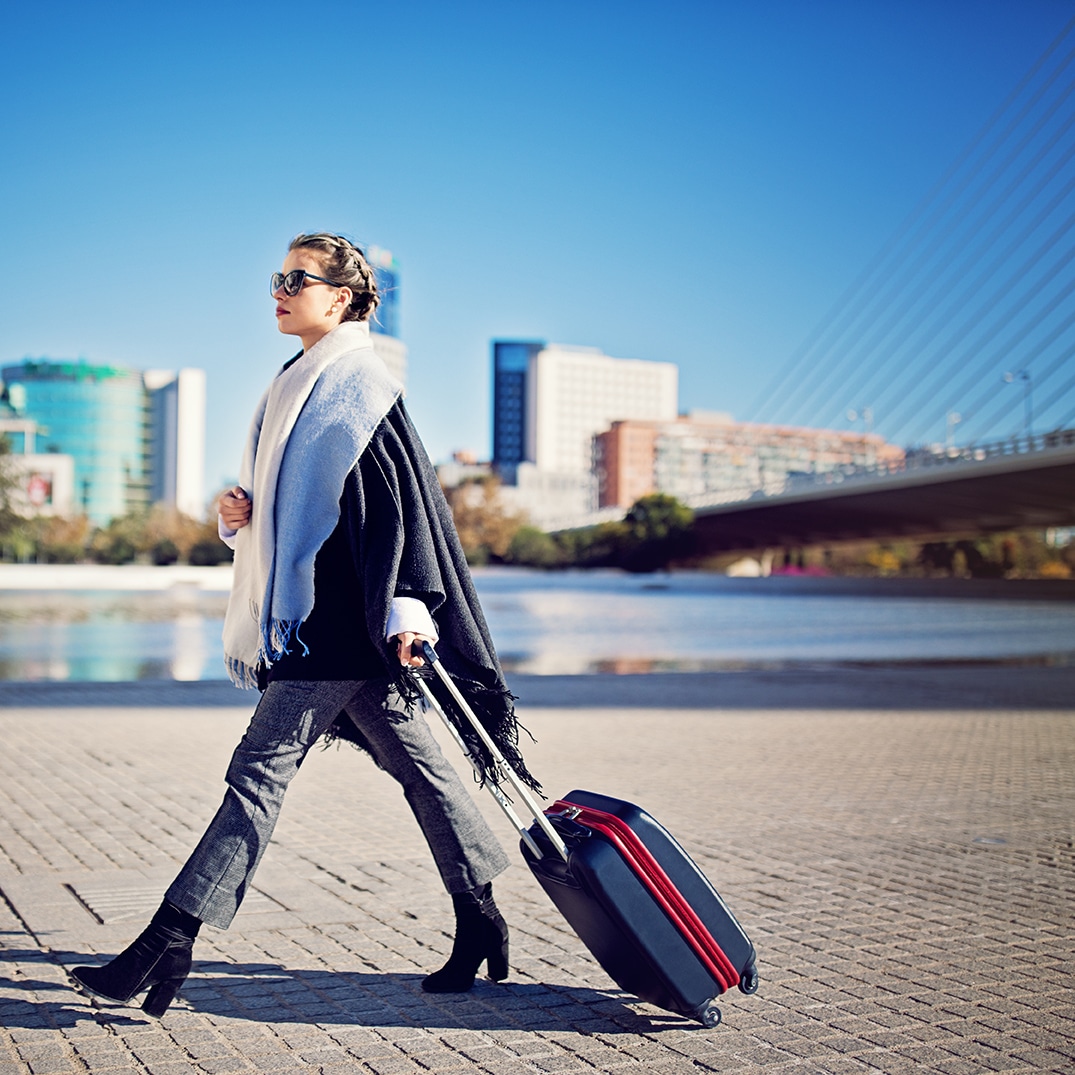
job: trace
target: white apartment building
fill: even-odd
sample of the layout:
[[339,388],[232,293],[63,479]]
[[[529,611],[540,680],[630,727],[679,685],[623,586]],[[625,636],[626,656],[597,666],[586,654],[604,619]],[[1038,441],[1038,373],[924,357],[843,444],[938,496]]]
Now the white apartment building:
[[597,348],[528,341],[495,341],[493,346],[494,368],[494,464],[506,481],[505,499],[528,514],[533,524],[549,529],[584,524],[597,508],[597,485],[593,470],[593,438],[617,420],[674,420],[677,414],[678,368],[672,363],[610,357]]
[[598,349],[551,344],[532,358],[528,379],[528,458],[542,471],[569,474],[591,474],[593,459],[593,437],[618,420],[674,420],[677,413],[678,387],[678,367],[672,363],[610,357]]
[[150,503],[167,503],[192,518],[201,519],[206,513],[205,470],[206,417],[206,375],[203,369],[186,368],[178,371],[147,370],[143,375],[151,412],[150,474],[151,478]]

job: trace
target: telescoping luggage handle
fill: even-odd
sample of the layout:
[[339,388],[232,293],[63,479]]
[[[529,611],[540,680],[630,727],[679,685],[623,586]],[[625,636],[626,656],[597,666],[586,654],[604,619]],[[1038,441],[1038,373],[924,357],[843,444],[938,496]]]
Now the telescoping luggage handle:
[[[479,720],[444,668],[431,644],[424,640],[415,640],[412,645],[412,651],[426,660],[443,683],[480,738],[494,760],[497,780],[487,779],[485,785],[535,857],[540,859],[544,855],[528,830],[528,826],[521,820],[499,785],[501,779],[505,779],[520,797],[548,840],[566,863],[568,856],[566,845],[528,789],[508,763],[499,748]],[[426,683],[419,675],[414,677],[426,700],[437,713],[477,773],[481,775],[480,769],[456,727],[450,720]]]

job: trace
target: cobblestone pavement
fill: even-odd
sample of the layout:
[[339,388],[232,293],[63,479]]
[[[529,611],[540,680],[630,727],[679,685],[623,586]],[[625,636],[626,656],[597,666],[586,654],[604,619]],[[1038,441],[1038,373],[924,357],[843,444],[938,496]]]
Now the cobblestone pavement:
[[[244,909],[230,931],[202,930],[193,973],[177,1002],[160,1022],[132,1007],[98,1004],[72,988],[65,968],[116,953],[137,933],[220,799],[224,766],[249,712],[235,707],[109,708],[97,693],[92,708],[0,708],[0,1073],[272,1073],[583,1072],[948,1073],[1075,1071],[1075,854],[1075,709],[717,709],[522,709],[523,720],[537,738],[526,756],[553,794],[584,786],[642,802],[682,840],[734,909],[757,947],[762,985],[756,996],[725,995],[723,1025],[710,1030],[637,1001],[610,982],[552,908],[519,859],[497,884],[498,900],[512,927],[512,977],[500,986],[483,980],[466,995],[426,996],[418,984],[450,949],[451,912],[417,830],[392,781],[349,747],[312,754],[290,790],[280,825]],[[506,823],[483,794],[483,805],[507,844],[513,843]]]

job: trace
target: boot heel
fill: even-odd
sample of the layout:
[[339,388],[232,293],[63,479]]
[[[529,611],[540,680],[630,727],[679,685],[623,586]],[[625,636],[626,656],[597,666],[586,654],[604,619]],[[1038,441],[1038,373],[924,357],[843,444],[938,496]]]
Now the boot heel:
[[465,992],[472,988],[475,976],[482,963],[487,963],[489,980],[501,981],[508,977],[508,961],[509,939],[507,926],[492,900],[491,885],[485,885],[480,900],[472,893],[452,896],[456,909],[456,933],[451,954],[446,964],[439,970],[427,976],[422,983],[422,990],[432,993]]
[[507,978],[509,973],[508,950],[508,944],[506,939],[499,949],[490,952],[487,957],[488,979],[499,982]]
[[199,920],[164,900],[147,927],[135,941],[108,963],[101,967],[81,966],[71,969],[71,977],[88,992],[116,1003],[126,1004],[149,986],[143,1010],[159,1018],[171,1003],[191,968],[193,943],[201,924]]
[[175,998],[186,978],[174,978],[159,982],[150,989],[141,1007],[149,1015],[156,1018],[161,1018]]

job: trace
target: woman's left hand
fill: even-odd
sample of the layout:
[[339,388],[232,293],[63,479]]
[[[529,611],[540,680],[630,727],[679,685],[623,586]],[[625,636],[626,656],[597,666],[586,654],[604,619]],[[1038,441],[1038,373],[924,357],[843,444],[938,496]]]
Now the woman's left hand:
[[431,643],[435,641],[431,637],[410,632],[403,632],[395,637],[398,643],[398,655],[401,665],[408,667],[421,667],[425,666],[425,661],[421,656],[413,655],[411,651],[413,642],[417,640],[427,641]]

